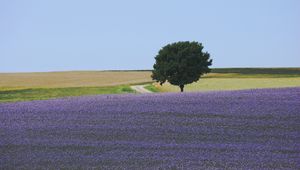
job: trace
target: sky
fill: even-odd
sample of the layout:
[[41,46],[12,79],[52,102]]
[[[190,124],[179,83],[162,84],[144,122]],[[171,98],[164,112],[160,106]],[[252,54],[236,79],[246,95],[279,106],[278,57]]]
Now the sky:
[[203,43],[204,51],[209,51],[213,60],[212,68],[224,67],[300,67],[300,0],[294,0],[194,0],[125,0],[44,0],[0,0],[0,72],[28,72],[51,71],[82,70],[126,70],[151,69],[155,61],[154,57],[163,46],[178,41],[195,41]]

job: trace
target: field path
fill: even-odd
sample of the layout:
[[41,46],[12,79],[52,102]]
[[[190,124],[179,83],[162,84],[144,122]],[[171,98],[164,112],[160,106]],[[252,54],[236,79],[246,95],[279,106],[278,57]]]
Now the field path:
[[144,88],[146,85],[134,85],[136,86],[131,86],[131,88],[139,93],[154,93]]

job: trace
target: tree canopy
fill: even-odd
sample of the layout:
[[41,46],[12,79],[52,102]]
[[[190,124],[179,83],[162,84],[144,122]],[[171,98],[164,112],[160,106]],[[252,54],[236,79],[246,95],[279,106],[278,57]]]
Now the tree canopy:
[[160,50],[158,54],[155,58],[156,61],[153,67],[154,69],[152,72],[152,79],[160,83],[161,85],[167,81],[173,85],[179,86],[183,93],[184,85],[192,83],[198,81],[203,74],[210,72],[209,66],[213,65],[212,64],[212,59],[210,59],[210,54],[207,52],[203,52],[203,47],[202,43],[185,41],[186,42],[178,42],[166,45]]

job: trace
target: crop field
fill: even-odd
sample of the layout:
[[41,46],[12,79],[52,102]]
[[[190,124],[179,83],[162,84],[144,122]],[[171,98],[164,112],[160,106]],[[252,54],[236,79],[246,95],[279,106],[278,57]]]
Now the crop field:
[[36,88],[55,88],[78,87],[100,87],[115,86],[119,85],[140,83],[151,82],[151,71],[72,71],[68,72],[52,72],[30,73],[0,73],[0,89],[5,90],[15,89]]
[[300,68],[295,67],[293,68],[216,68],[212,69],[212,73],[233,73],[243,75],[254,75],[252,74],[259,75],[285,75],[292,76],[294,75],[299,76],[300,72]]
[[[269,88],[292,87],[300,87],[300,68],[225,68],[223,69],[212,69],[212,73],[204,75],[198,82],[186,85],[185,87],[185,91],[210,91],[231,90],[252,89]],[[166,83],[161,87],[158,83],[154,84],[158,91],[165,92],[178,92],[180,87]]]
[[300,88],[290,88],[248,90],[193,93],[163,93],[132,95],[101,95],[48,100],[7,103],[0,103],[0,169],[64,169],[203,169],[300,169]]
[[[104,94],[136,93],[129,86],[133,84],[148,84],[145,88],[154,92],[178,92],[179,90],[178,86],[173,86],[167,83],[162,86],[157,84],[151,85],[151,71],[72,71],[68,72],[57,72],[35,73],[0,73],[0,102],[9,102],[35,100],[66,97],[71,96],[78,96]],[[206,75],[199,80],[199,82],[190,84],[185,87],[185,91],[210,91],[233,90],[247,89],[264,88],[291,87],[300,87],[300,68],[225,68],[221,69],[212,69],[212,73]]]
[[12,102],[19,101],[38,100],[71,96],[93,95],[98,94],[110,94],[133,93],[135,92],[130,88],[130,84],[135,84],[151,82],[150,72],[144,71],[75,71],[71,72],[56,72],[34,73],[0,73],[0,102]]
[[[231,90],[251,89],[264,88],[269,88],[290,87],[300,87],[300,77],[290,77],[286,78],[282,77],[280,78],[204,78],[199,80],[198,82],[190,84],[185,86],[185,91],[210,91]],[[178,86],[174,86],[168,83],[166,83],[161,86],[160,85],[156,83],[155,86],[159,91],[166,92],[176,92],[180,91]]]

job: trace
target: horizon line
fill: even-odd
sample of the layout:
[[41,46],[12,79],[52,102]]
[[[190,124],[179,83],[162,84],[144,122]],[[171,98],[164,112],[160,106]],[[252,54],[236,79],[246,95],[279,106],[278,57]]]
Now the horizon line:
[[[66,72],[135,72],[133,71],[141,72],[152,71],[152,69],[131,69],[133,70],[127,69],[123,69],[117,70],[119,69],[114,69],[108,70],[110,69],[106,69],[102,70],[65,70],[41,71],[19,71],[13,72],[15,71],[4,72],[0,72],[0,74],[19,73],[49,73]],[[210,69],[290,69],[288,68],[295,69],[300,69],[300,66],[296,66],[298,67],[214,67]]]

